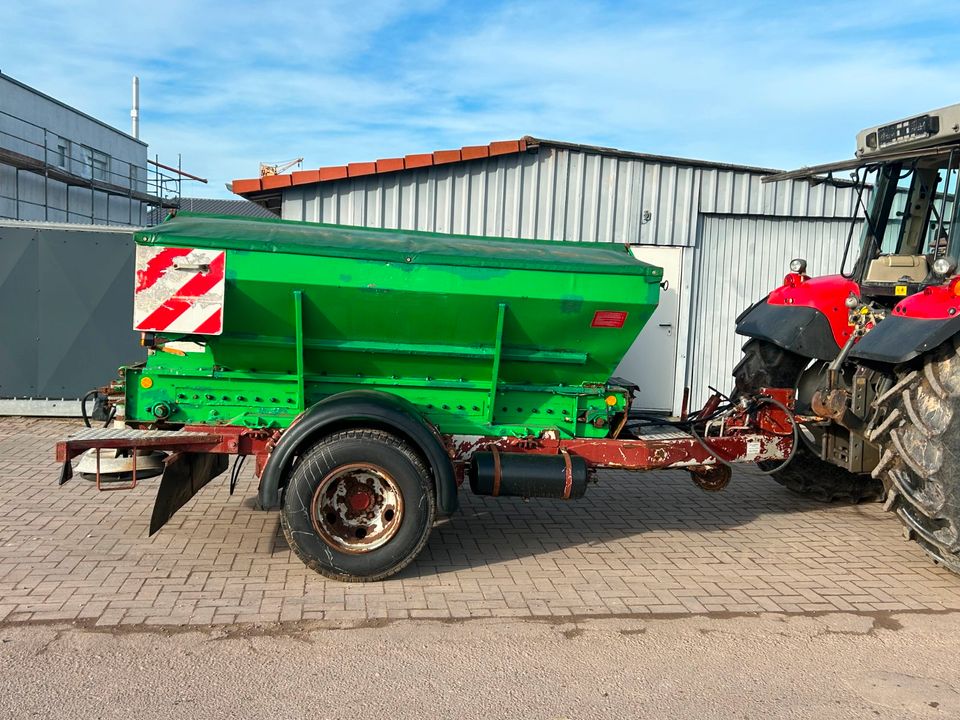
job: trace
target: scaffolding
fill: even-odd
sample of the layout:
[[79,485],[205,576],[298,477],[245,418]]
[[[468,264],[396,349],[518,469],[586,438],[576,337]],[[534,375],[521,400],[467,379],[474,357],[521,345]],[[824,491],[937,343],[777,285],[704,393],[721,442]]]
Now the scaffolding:
[[[10,188],[0,183],[0,199],[12,203],[13,213],[4,212],[0,202],[0,217],[15,219],[38,219],[38,212],[20,213],[24,206],[43,209],[43,221],[51,221],[51,213],[63,214],[69,223],[71,216],[82,218],[93,224],[111,224],[109,197],[126,198],[128,209],[127,225],[139,225],[151,214],[161,215],[164,210],[179,208],[183,180],[206,183],[207,180],[183,171],[178,157],[177,168],[161,163],[156,156],[144,166],[117,158],[101,150],[0,110],[0,165],[13,168],[14,180]],[[25,196],[21,191],[20,175],[24,172],[43,178],[42,198]],[[89,213],[71,203],[72,187],[90,191]],[[52,182],[65,186],[63,207],[51,206]],[[97,192],[107,197],[107,217],[97,217]]]
[[154,224],[164,219],[163,209],[177,209],[181,207],[182,193],[182,184],[184,180],[207,184],[208,180],[182,170],[182,156],[178,153],[176,167],[160,163],[158,155],[153,159],[148,159],[148,186],[152,188],[154,194],[162,199],[163,204],[153,206],[149,212],[150,219],[149,224]]

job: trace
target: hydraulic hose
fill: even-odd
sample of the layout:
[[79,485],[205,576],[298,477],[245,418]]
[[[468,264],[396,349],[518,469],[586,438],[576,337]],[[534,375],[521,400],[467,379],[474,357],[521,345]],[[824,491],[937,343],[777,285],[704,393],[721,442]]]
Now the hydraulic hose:
[[[87,412],[86,406],[89,398],[92,396],[97,396],[100,390],[94,389],[85,394],[80,401],[82,418],[84,423],[87,428],[92,428],[90,417]],[[108,427],[110,423],[115,417],[117,410],[116,406],[112,406],[107,414],[106,420],[103,425],[104,428]]]
[[[758,473],[764,475],[772,475],[786,468],[796,455],[801,438],[800,428],[794,413],[784,404],[769,396],[758,396],[755,400],[761,404],[766,403],[771,404],[783,410],[790,422],[792,427],[793,442],[788,456],[775,468],[768,470],[757,469]],[[733,464],[723,458],[699,436],[691,424],[689,432],[697,441],[713,458],[726,467],[733,468]]]
[[92,396],[96,396],[98,390],[94,389],[85,394],[80,401],[82,418],[85,425],[88,429],[92,427],[87,413],[86,406],[88,399]]
[[229,481],[229,496],[233,495],[239,479],[239,476],[246,458],[246,455],[238,455],[234,462]]
[[692,415],[685,420],[671,420],[658,416],[639,413],[632,415],[632,418],[643,422],[630,422],[627,427],[637,427],[642,425],[653,426],[669,426],[676,427],[683,430],[689,430],[695,423],[706,422],[712,420],[726,412],[733,404],[728,404],[718,408],[711,414],[702,418]]

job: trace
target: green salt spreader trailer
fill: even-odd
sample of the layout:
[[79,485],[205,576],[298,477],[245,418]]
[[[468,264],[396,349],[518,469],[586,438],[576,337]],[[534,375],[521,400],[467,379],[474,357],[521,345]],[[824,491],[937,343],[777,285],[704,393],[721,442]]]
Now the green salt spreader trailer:
[[[137,487],[136,459],[156,450],[167,452],[149,530],[152,535],[205,484],[227,470],[229,456],[236,456],[231,491],[243,458],[254,455],[260,508],[278,508],[288,544],[308,566],[327,576],[343,580],[378,580],[408,565],[425,545],[436,518],[455,513],[462,483],[479,495],[573,499],[582,497],[599,467],[638,470],[684,468],[705,489],[719,489],[729,481],[731,462],[789,461],[797,437],[791,390],[770,389],[729,402],[716,394],[704,408],[658,428],[629,413],[636,388],[610,376],[656,308],[663,270],[637,260],[624,245],[490,238],[180,213],[135,235],[134,327],[147,350],[147,360],[121,368],[119,379],[100,390],[101,409],[109,408],[112,425],[81,430],[56,444],[61,486],[72,477],[71,460],[85,451],[96,456],[97,488]],[[106,448],[128,454],[133,470],[121,482],[100,473],[99,453]]]

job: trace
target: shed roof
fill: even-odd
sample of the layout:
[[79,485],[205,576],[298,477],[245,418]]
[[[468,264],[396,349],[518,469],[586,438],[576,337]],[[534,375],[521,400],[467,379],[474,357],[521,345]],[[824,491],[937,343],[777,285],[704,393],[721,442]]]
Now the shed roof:
[[[194,213],[235,216],[270,218],[276,218],[275,214],[260,205],[245,199],[196,198],[192,197],[182,197],[177,200],[178,210]],[[163,221],[169,213],[169,209],[153,209],[149,216],[149,224],[154,225]]]
[[[445,164],[476,161],[495,156],[537,151],[541,147],[551,147],[677,166],[746,172],[767,176],[783,172],[778,169],[636,152],[614,148],[538,138],[527,135],[517,140],[494,141],[487,145],[465,146],[458,149],[443,150],[364,162],[357,162],[258,178],[233,180],[231,187],[233,192],[279,213],[279,197],[286,188],[338,181],[364,176],[398,172]],[[819,180],[837,186],[850,186],[849,181],[832,179]]]
[[437,150],[431,153],[410,154],[403,157],[386,158],[374,161],[350,163],[346,165],[322,167],[314,170],[297,171],[259,178],[233,180],[232,191],[237,194],[247,196],[263,191],[276,190],[296,185],[307,185],[322,182],[452,163],[480,159],[500,155],[523,152],[527,149],[527,142],[535,139],[525,137],[518,140],[495,141],[486,145],[468,146],[450,150]]

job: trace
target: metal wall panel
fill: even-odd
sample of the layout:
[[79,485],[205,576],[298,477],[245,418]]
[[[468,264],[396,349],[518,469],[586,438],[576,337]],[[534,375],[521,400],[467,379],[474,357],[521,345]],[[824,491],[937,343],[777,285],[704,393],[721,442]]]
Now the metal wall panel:
[[691,165],[543,144],[534,151],[298,187],[283,192],[282,217],[287,219],[480,235],[678,246],[694,246],[699,213],[822,218],[850,217],[856,207],[856,194],[851,187],[795,181],[761,184],[762,171]]
[[115,378],[117,366],[144,358],[144,352],[131,328],[134,243],[131,229],[98,228],[1,223],[0,232],[0,324],[0,397],[74,398]]
[[39,247],[34,230],[27,227],[14,229],[0,226],[0,397],[25,394],[36,388],[36,372],[38,361],[38,306],[37,297],[39,270]]
[[[0,116],[0,133],[4,139],[0,146],[42,159],[44,146],[52,151],[57,148],[56,137],[63,137],[103,152],[117,159],[144,169],[141,181],[146,178],[147,146],[145,142],[40,92],[0,72],[0,106],[4,114]],[[79,148],[72,147],[71,157],[77,158]],[[32,130],[23,121],[34,124]]]
[[[847,220],[816,218],[773,218],[720,215],[705,215],[701,217],[698,247],[694,264],[694,283],[691,301],[691,326],[686,376],[691,390],[691,407],[699,407],[709,394],[707,387],[711,385],[727,393],[732,387],[732,371],[738,361],[745,338],[735,334],[735,319],[739,313],[781,283],[791,258],[802,257],[808,261],[808,271],[811,275],[834,274],[838,272],[850,225]],[[857,225],[853,241],[855,253],[861,227]]]
[[[830,218],[852,216],[857,206],[856,192],[852,186],[822,182],[815,184],[805,181],[785,181],[774,183],[761,183],[762,173],[713,168],[702,170],[700,212],[705,213],[793,217]],[[866,204],[869,195],[868,191],[863,198]]]

